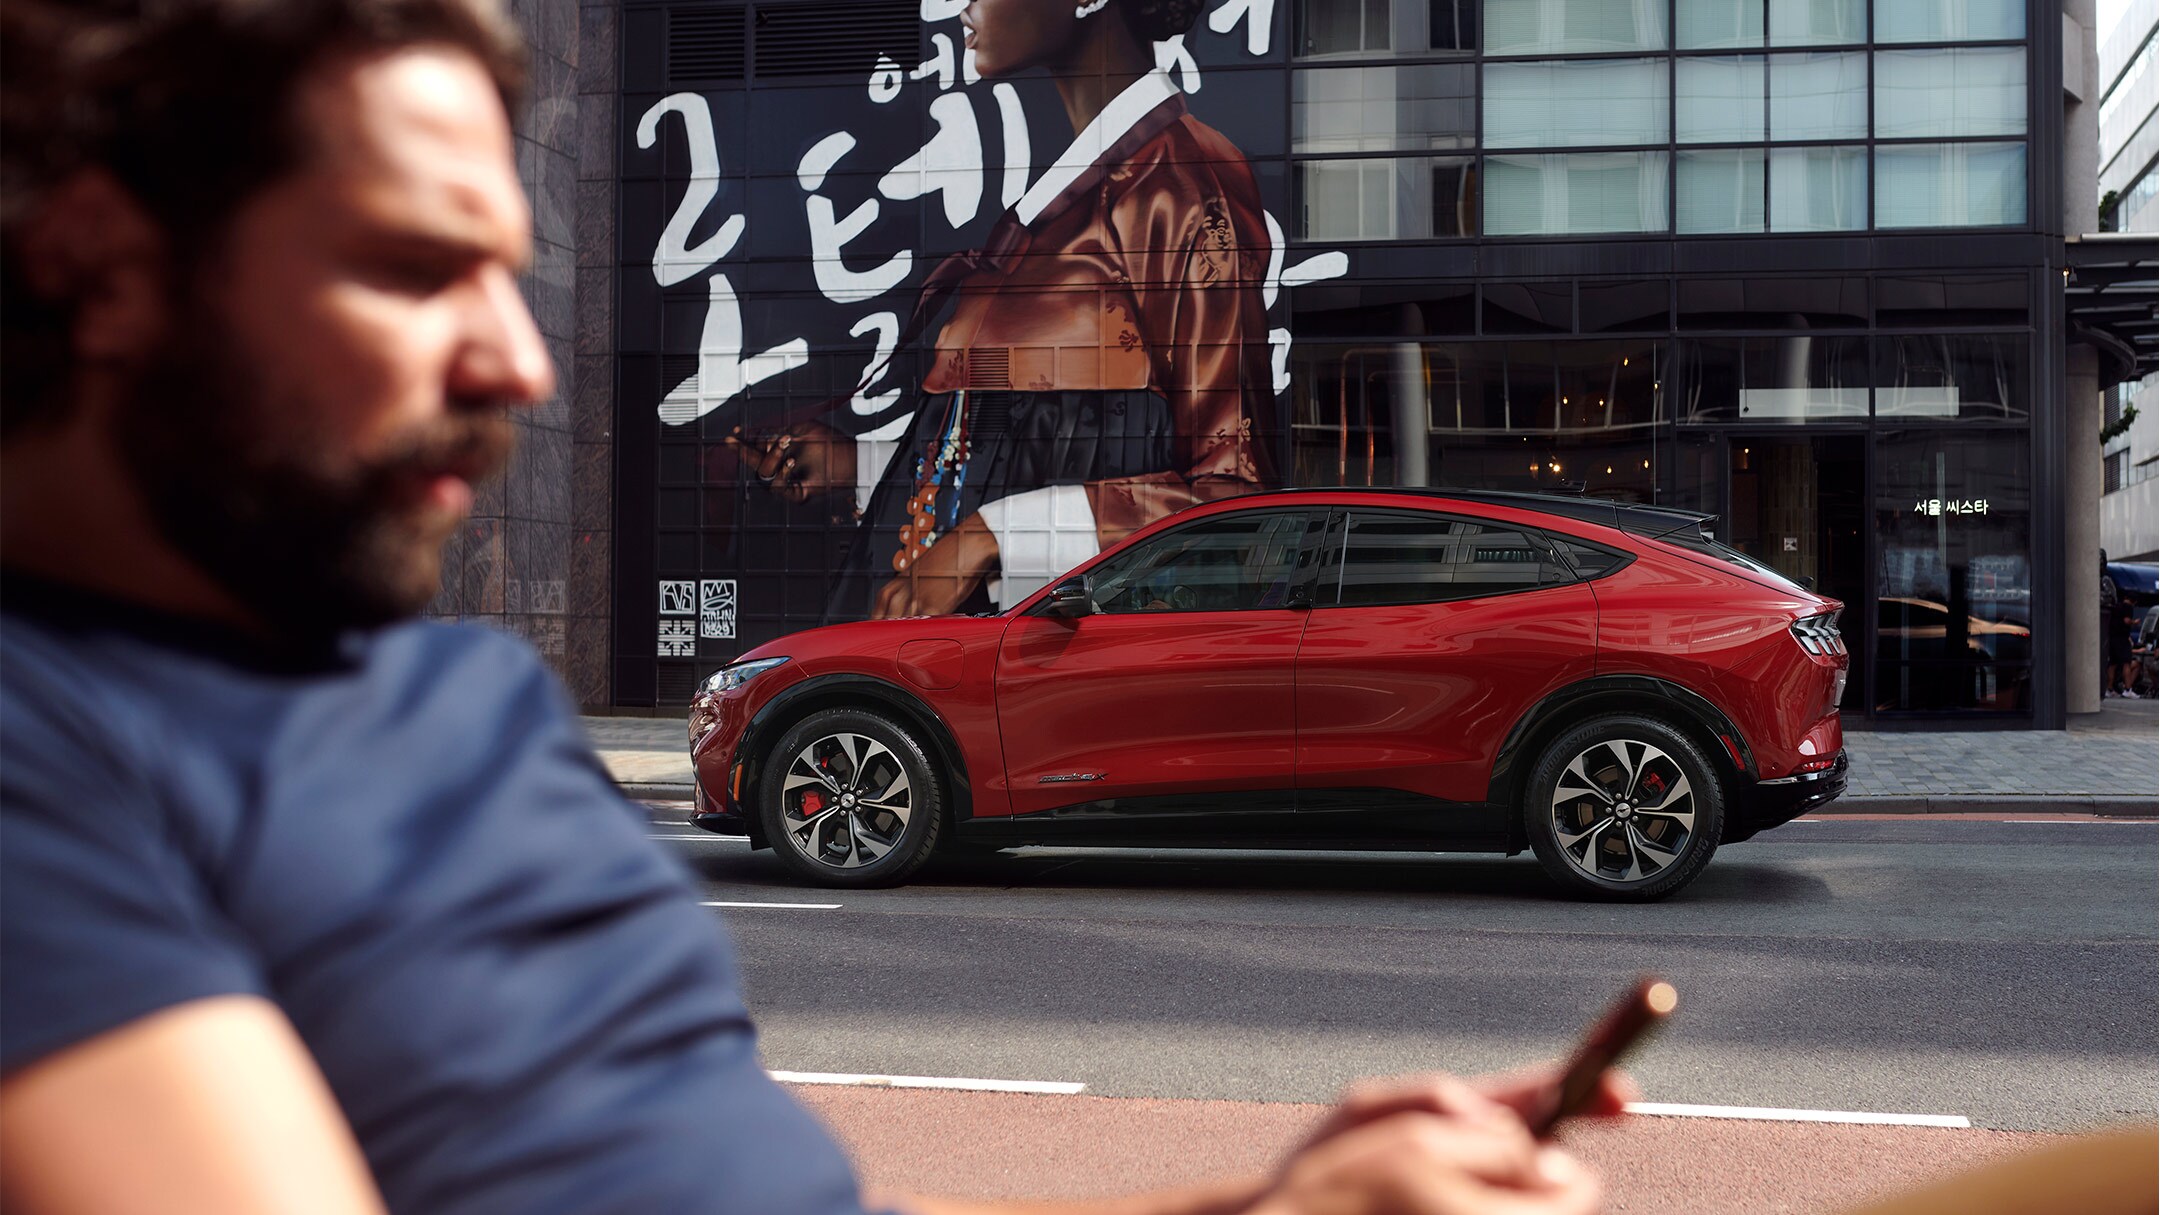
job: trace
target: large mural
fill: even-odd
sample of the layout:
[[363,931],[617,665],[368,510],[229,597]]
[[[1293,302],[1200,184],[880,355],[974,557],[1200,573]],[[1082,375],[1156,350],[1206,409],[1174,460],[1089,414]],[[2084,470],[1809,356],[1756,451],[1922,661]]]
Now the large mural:
[[[648,434],[657,450],[652,578],[659,658],[722,658],[770,636],[827,621],[1002,609],[1125,534],[1191,504],[1279,485],[1289,461],[1283,407],[1291,349],[1284,289],[1345,273],[1341,252],[1285,244],[1281,73],[1236,70],[1280,57],[1274,0],[920,0],[915,42],[883,50],[857,87],[758,85],[640,97],[625,72],[634,139],[624,152],[621,237],[626,252],[649,251],[649,281],[624,268],[618,346],[627,356],[619,394],[625,446]],[[637,61],[638,26],[626,28],[626,64]]]

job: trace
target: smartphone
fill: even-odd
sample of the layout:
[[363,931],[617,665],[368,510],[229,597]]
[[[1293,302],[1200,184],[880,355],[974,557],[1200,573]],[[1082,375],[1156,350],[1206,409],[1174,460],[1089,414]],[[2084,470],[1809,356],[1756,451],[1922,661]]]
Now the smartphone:
[[1564,1120],[1579,1113],[1597,1090],[1600,1077],[1653,1032],[1677,1006],[1677,993],[1669,982],[1646,976],[1612,1005],[1581,1041],[1540,1112],[1530,1120],[1530,1129],[1539,1140],[1549,1138]]

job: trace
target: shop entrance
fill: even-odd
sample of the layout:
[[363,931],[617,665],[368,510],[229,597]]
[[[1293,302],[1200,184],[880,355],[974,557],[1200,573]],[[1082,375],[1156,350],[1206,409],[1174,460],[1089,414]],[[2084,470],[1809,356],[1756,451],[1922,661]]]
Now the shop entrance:
[[1846,605],[1839,622],[1853,665],[1842,708],[1855,711],[1865,708],[1866,619],[1870,613],[1866,596],[1866,447],[1860,435],[1792,435],[1788,433],[1727,434],[1726,489],[1722,531],[1728,543],[1783,574]]

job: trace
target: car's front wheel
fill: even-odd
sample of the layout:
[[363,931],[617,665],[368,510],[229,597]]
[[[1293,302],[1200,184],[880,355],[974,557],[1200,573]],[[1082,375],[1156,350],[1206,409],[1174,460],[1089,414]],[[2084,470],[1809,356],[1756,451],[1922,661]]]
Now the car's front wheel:
[[815,713],[787,731],[766,758],[759,781],[758,814],[777,855],[796,873],[824,885],[852,887],[887,885],[904,880],[923,864],[936,846],[943,824],[943,789],[937,769],[915,738],[903,726],[883,715],[869,710],[835,709]]
[[1696,744],[1682,732],[1657,719],[1629,714],[1601,716],[1563,733],[1543,750],[1525,785],[1522,806],[1526,835],[1545,871],[1562,886],[1582,894],[1618,900],[1648,900],[1668,895],[1695,878],[1713,855],[1722,832],[1723,794],[1716,774]]

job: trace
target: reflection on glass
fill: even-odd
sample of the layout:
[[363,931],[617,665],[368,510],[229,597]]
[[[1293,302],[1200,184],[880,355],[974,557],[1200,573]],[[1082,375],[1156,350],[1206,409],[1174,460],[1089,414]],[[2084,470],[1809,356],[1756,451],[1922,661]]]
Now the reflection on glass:
[[1867,57],[1862,51],[1771,56],[1770,65],[1770,127],[1772,140],[1818,140],[1866,138],[1867,132]]
[[1300,161],[1294,167],[1294,186],[1297,202],[1294,237],[1328,241],[1419,239],[1473,235],[1478,207],[1475,161],[1466,157],[1401,157]]
[[1477,45],[1476,16],[1480,0],[1299,0],[1295,11],[1296,52],[1299,56],[1402,54],[1473,51]]
[[1711,49],[1761,47],[1764,43],[1764,0],[1676,0],[1677,14],[1676,42],[1679,49]]
[[1357,513],[1348,518],[1342,557],[1331,586],[1323,575],[1319,601],[1349,607],[1425,603],[1508,593],[1568,581],[1568,576],[1520,529],[1437,517]]
[[2029,349],[2026,337],[2015,335],[1949,335],[1917,334],[1880,337],[1881,362],[1876,381],[1876,411],[1878,416],[1959,421],[2024,421],[2029,415]]
[[1652,500],[1653,457],[1663,384],[1661,339],[1422,343],[1300,344],[1293,354],[1291,389],[1296,485],[1436,484],[1505,489],[1575,489],[1633,500]]
[[1881,328],[1946,327],[1989,325],[2025,325],[2029,318],[2029,277],[2022,273],[1989,275],[1944,275],[1883,277],[1876,279],[1877,305],[1876,322]]
[[2029,712],[2030,610],[2030,458],[2024,433],[1963,435],[1940,432],[1886,432],[1877,437],[1875,505],[1878,563],[1876,706],[1877,710]]
[[1880,145],[1876,153],[1876,225],[1880,228],[1907,228],[2018,225],[2027,222],[2026,149],[2023,143]]
[[1484,140],[1487,147],[1543,147],[1665,143],[1668,129],[1668,70],[1664,60],[1588,60],[1495,64],[1484,67]]
[[1862,278],[1811,274],[1803,277],[1683,278],[1678,281],[1679,329],[1700,331],[1724,329],[1865,328],[1867,321],[1867,281]]
[[1877,53],[1875,69],[1875,130],[1879,138],[2024,134],[2026,127],[2026,56],[2023,47],[1987,48],[1937,48]]
[[[1768,0],[1770,44],[1774,46],[1839,45],[1864,43],[1867,39],[1865,0]],[[1879,0],[1879,8],[1933,0]]]
[[1676,412],[1682,422],[1726,421],[1793,422],[1864,420],[1868,412],[1870,369],[1867,338],[1856,335],[1800,334],[1779,337],[1686,339],[1676,343],[1673,366]]
[[1772,148],[1770,156],[1771,229],[1782,232],[1859,230],[1866,228],[1867,162],[1864,147],[1809,147],[1805,148]]
[[1759,56],[1738,57],[1694,57],[1677,59],[1676,137],[1680,143],[1761,141],[1764,136],[1764,59]]
[[1875,40],[1879,43],[2013,40],[2025,37],[2025,0],[1879,0],[1876,6]]
[[1662,152],[1626,152],[1496,156],[1486,158],[1485,231],[1496,236],[1607,232],[1661,232],[1668,229],[1667,155]]
[[1760,233],[1765,222],[1764,153],[1759,149],[1710,150],[1678,152],[1675,208],[1679,233]]
[[1472,67],[1451,65],[1349,67],[1305,70],[1294,73],[1291,119],[1293,152],[1342,152],[1467,148],[1474,142],[1475,114]]
[[1485,52],[1489,55],[1564,54],[1667,49],[1666,13],[1668,0],[1484,0]]

